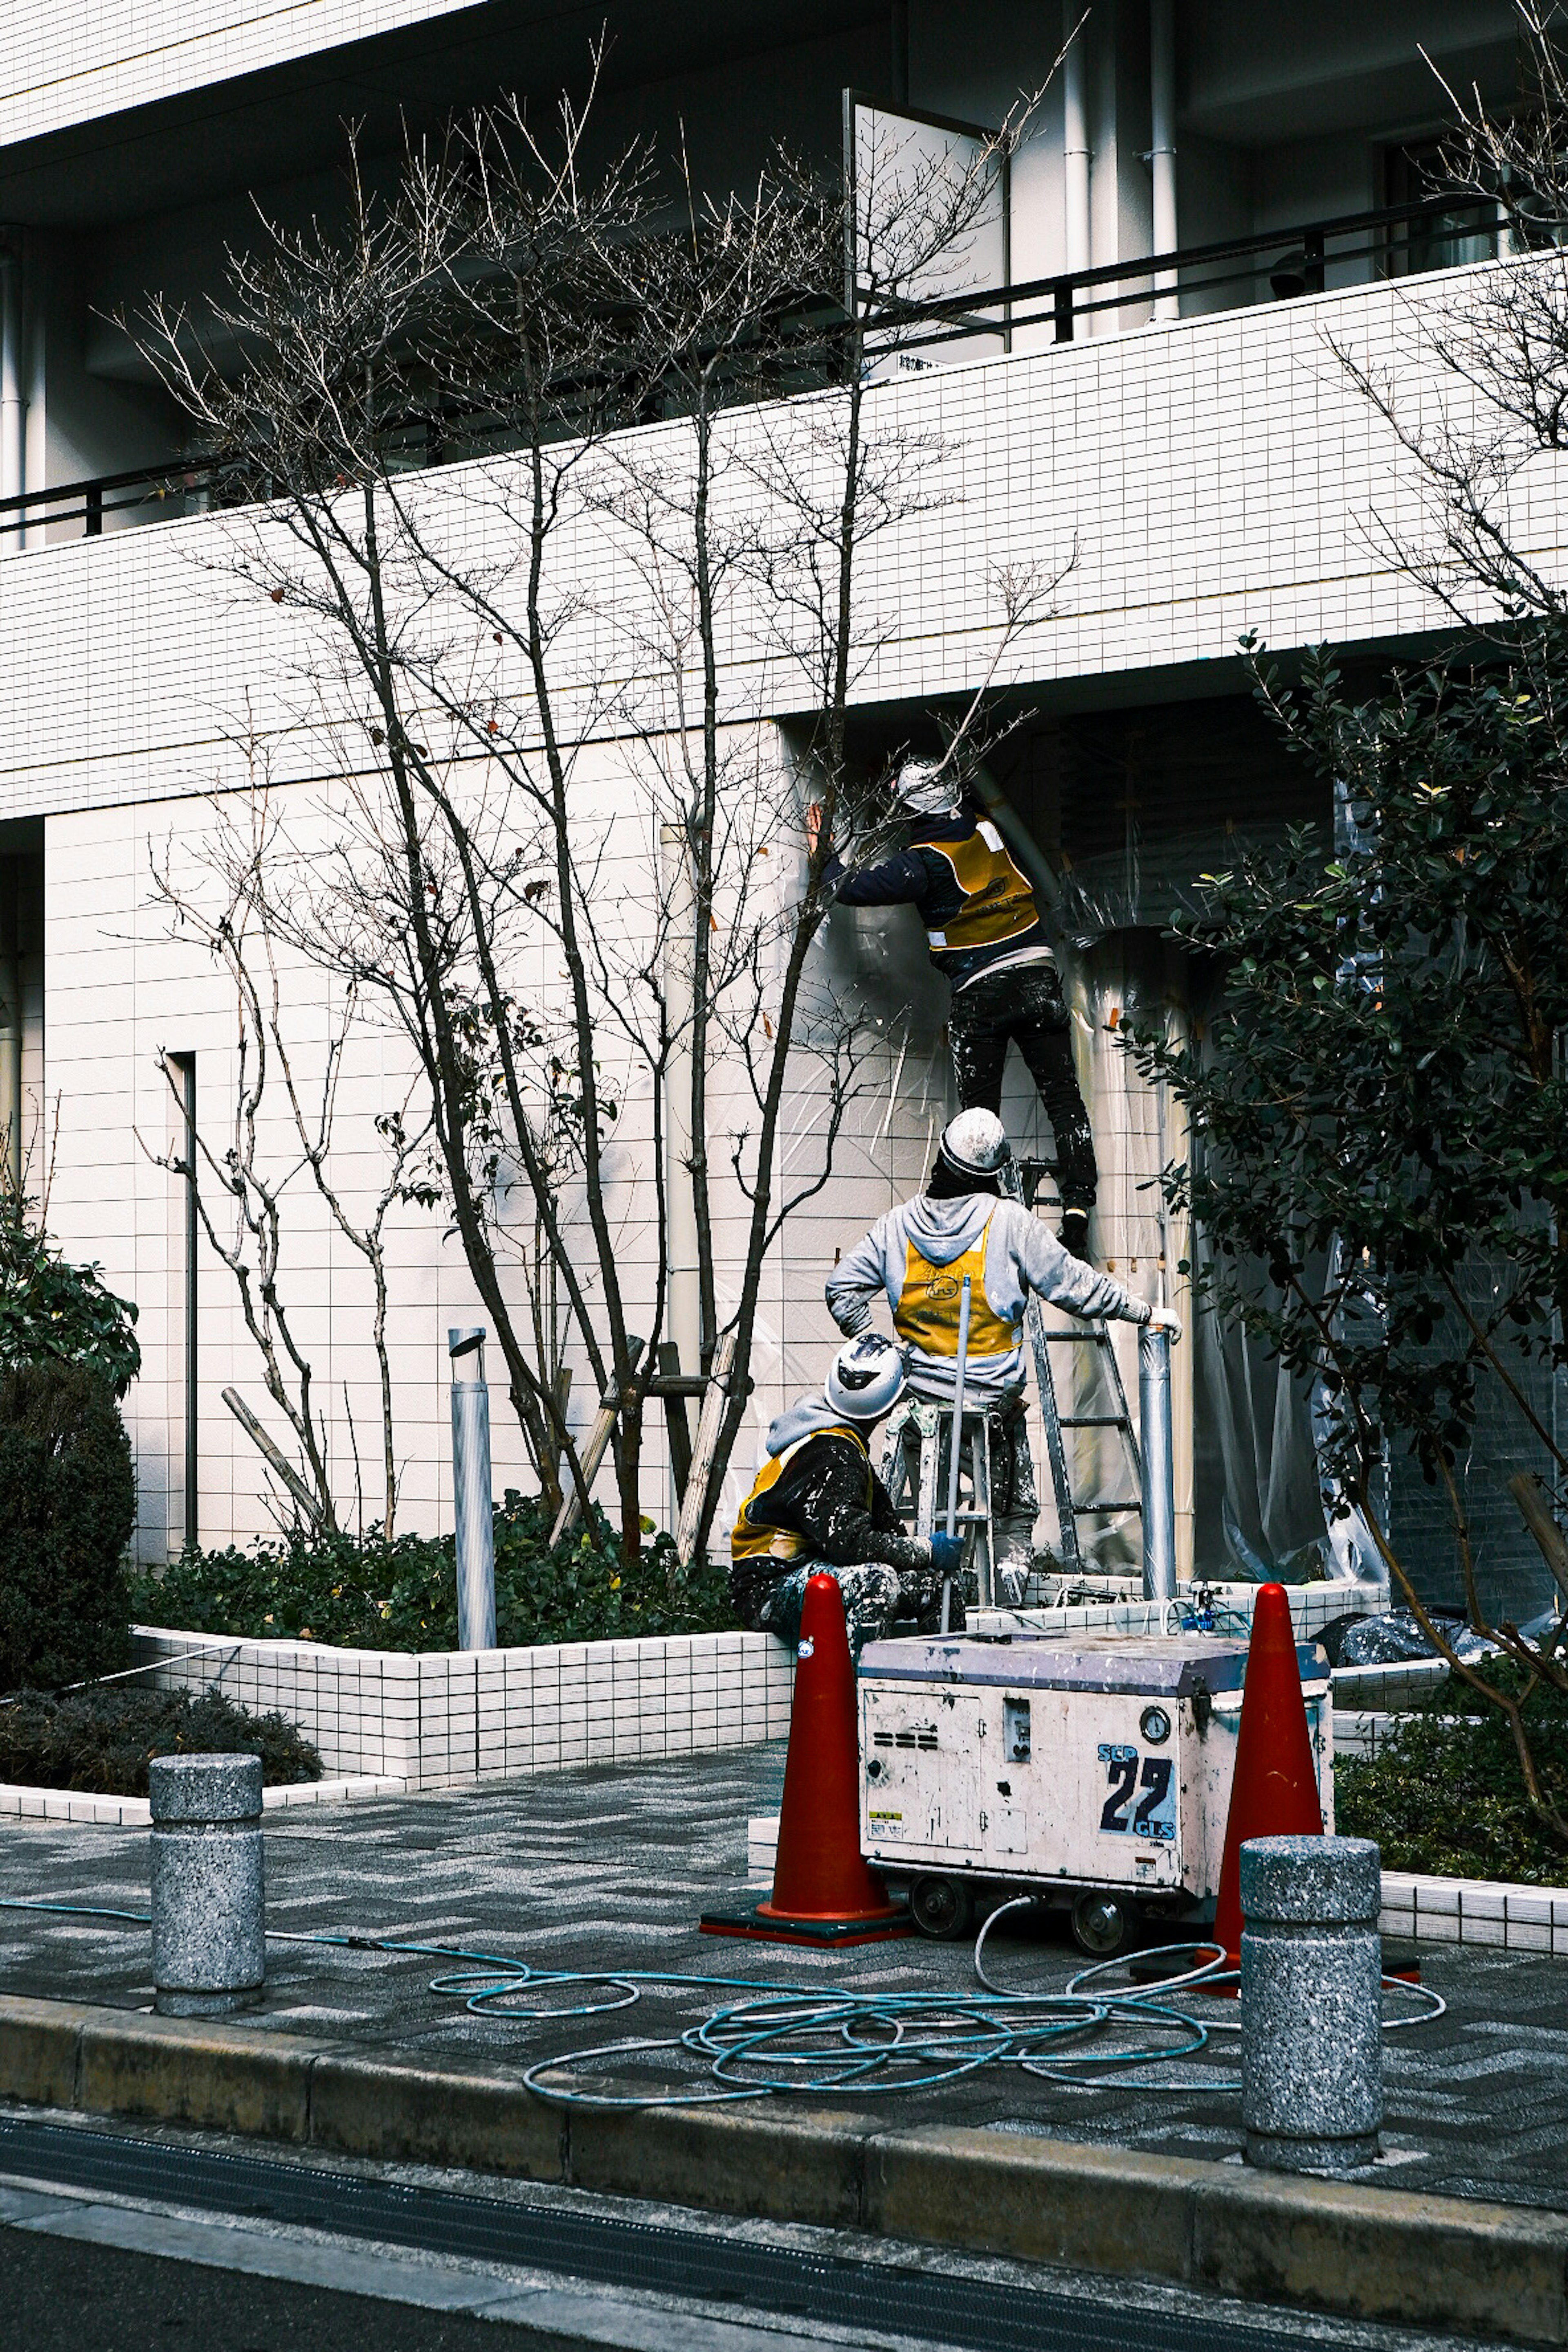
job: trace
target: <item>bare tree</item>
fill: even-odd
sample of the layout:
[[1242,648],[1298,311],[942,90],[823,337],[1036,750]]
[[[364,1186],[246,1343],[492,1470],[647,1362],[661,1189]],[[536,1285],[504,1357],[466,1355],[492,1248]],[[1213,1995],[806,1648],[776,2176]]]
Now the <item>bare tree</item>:
[[[154,1162],[191,1181],[204,1236],[233,1277],[246,1327],[261,1357],[265,1386],[293,1433],[317,1524],[330,1533],[342,1523],[326,1416],[317,1399],[314,1370],[289,1298],[286,1234],[290,1198],[304,1180],[345,1242],[364,1263],[372,1295],[371,1330],[378,1377],[382,1486],[381,1532],[389,1538],[395,1531],[399,1478],[393,1382],[387,1337],[390,1294],[385,1245],[387,1218],[395,1205],[431,1206],[436,1196],[422,1166],[430,1124],[428,1112],[416,1108],[414,1085],[372,1120],[384,1155],[383,1181],[354,1214],[332,1165],[345,1058],[364,1025],[359,989],[351,979],[332,1013],[317,1070],[309,1082],[288,1034],[284,984],[266,878],[276,830],[267,795],[250,797],[244,828],[226,812],[196,871],[176,880],[171,856],[153,867],[154,898],[170,916],[172,934],[204,947],[229,985],[236,1021],[232,1107],[226,1136],[199,1126],[182,1146],[149,1151]],[[355,1465],[355,1497],[362,1526],[364,1497],[347,1384],[343,1402]],[[174,1099],[183,1105],[182,1076],[164,1055],[159,1058]],[[276,1132],[280,1089],[289,1139],[279,1155]],[[195,1170],[180,1155],[195,1147]]]
[[[650,160],[639,148],[590,171],[584,115],[566,104],[547,141],[515,106],[481,112],[406,161],[396,194],[380,203],[352,171],[346,232],[271,233],[260,258],[236,256],[218,325],[245,356],[230,377],[207,360],[190,320],[154,304],[139,339],[178,401],[229,463],[230,491],[272,498],[229,521],[223,568],[308,625],[300,709],[350,784],[341,835],[281,918],[305,951],[382,991],[414,1042],[429,1092],[445,1195],[504,1359],[520,1428],[552,1500],[559,1462],[584,1508],[588,1483],[566,1424],[541,1299],[556,1296],[599,1391],[616,1402],[621,1544],[630,1558],[641,1541],[643,1421],[649,1368],[670,1307],[664,1122],[671,1067],[686,1068],[683,1168],[695,1207],[702,1365],[725,1323],[715,1256],[714,1071],[740,1072],[752,1108],[725,1144],[746,1227],[728,1317],[733,1370],[699,1517],[705,1538],[745,1405],[761,1272],[788,1218],[826,1185],[860,1063],[856,1014],[814,982],[813,950],[829,908],[825,829],[798,858],[802,801],[833,817],[858,786],[845,740],[852,698],[896,622],[868,608],[859,572],[868,544],[952,496],[945,439],[905,422],[880,371],[929,323],[921,302],[945,286],[994,199],[995,155],[884,156],[847,199],[781,158],[747,195],[708,205],[680,173],[675,207],[654,208]],[[783,1173],[780,1122],[807,1062],[826,1100],[811,1166]],[[996,582],[997,661],[1046,608],[1049,580]],[[536,1272],[523,1318],[510,1305],[506,1202],[527,1193]],[[629,1170],[614,1138],[632,1093],[647,1100],[651,1164]],[[805,744],[805,783],[768,720],[785,679]],[[624,745],[613,803],[595,809],[588,781],[611,739]],[[468,462],[438,476],[406,468],[436,436]]]

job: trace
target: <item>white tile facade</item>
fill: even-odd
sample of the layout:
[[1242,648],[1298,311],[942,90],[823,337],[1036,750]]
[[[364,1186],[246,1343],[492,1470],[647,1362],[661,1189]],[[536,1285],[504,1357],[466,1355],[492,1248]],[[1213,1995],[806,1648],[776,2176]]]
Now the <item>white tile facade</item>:
[[[974,685],[994,650],[994,568],[1080,552],[1057,605],[1010,656],[1007,677],[1038,683],[1210,662],[1230,655],[1244,626],[1281,646],[1420,630],[1436,617],[1422,590],[1367,548],[1367,517],[1414,532],[1421,517],[1411,469],[1334,360],[1331,335],[1373,364],[1394,364],[1411,415],[1435,415],[1436,376],[1418,342],[1418,319],[1475,280],[1465,272],[1184,321],[1058,349],[901,378],[876,394],[876,423],[942,442],[936,504],[872,542],[862,578],[863,700],[935,695]],[[266,523],[199,517],[1,558],[0,815],[46,817],[47,1126],[58,1129],[50,1217],[60,1241],[139,1303],[145,1371],[130,1403],[142,1489],[141,1555],[161,1559],[181,1524],[180,1201],[174,1182],[150,1161],[173,1126],[156,1051],[195,1052],[205,1117],[228,1087],[235,1023],[219,974],[150,904],[153,857],[191,852],[215,823],[209,793],[244,781],[246,730],[258,735],[298,835],[325,824],[343,753],[334,715],[301,719],[298,685],[310,638],[297,613],[224,576],[225,533]],[[752,1417],[741,1439],[723,1508],[732,1511],[771,1413],[819,1374],[831,1333],[820,1290],[835,1253],[916,1181],[951,1102],[945,1044],[923,1013],[900,1032],[899,992],[847,916],[829,927],[824,977],[888,1008],[888,1043],[872,1053],[832,1181],[784,1231],[762,1281]],[[449,1524],[444,1326],[475,1318],[471,1283],[438,1221],[411,1212],[395,1220],[393,1331],[407,1527]],[[345,1385],[359,1441],[375,1426],[363,1269],[323,1211],[291,1205],[283,1288],[307,1332],[340,1465],[349,1452]],[[258,1403],[257,1361],[221,1268],[206,1258],[201,1282],[201,1537],[213,1544],[268,1528],[258,1461],[217,1400],[228,1381]],[[563,528],[558,588],[572,605],[557,653],[562,684],[625,672],[642,621],[609,523],[580,511]],[[728,717],[772,740],[769,718],[799,701],[798,676],[737,599],[721,685]],[[460,465],[405,480],[450,539],[493,551],[510,472]],[[651,1107],[632,1082],[616,1137],[631,1290],[653,1290],[645,1204]],[[1551,469],[1535,467],[1515,486],[1515,528],[1549,568],[1564,536]],[[716,1152],[721,1305],[733,1306],[745,1206],[727,1177],[727,1148]],[[408,1076],[393,1037],[365,1042],[353,1074],[362,1108],[401,1098]],[[1098,1133],[1107,1202],[1131,1194],[1137,1147],[1110,1121]],[[603,740],[581,753],[578,772],[601,809],[629,754],[624,740]],[[711,1125],[723,1137],[754,1120],[742,1072],[715,1071]],[[805,1077],[786,1119],[781,1161],[811,1151],[819,1102]],[[529,1482],[510,1413],[496,1412],[497,1484]],[[284,974],[316,1047],[326,1018],[319,982]],[[637,840],[605,881],[635,919]],[[578,1369],[571,1412],[584,1426],[596,1403]],[[673,463],[680,429],[647,428]],[[795,874],[787,846],[772,870],[784,892]],[[662,1431],[653,1430],[648,1456],[662,1485]],[[759,419],[737,411],[733,431],[756,436]],[[374,1189],[370,1152],[350,1192]],[[542,946],[536,980],[548,992],[553,969]],[[669,1496],[650,1492],[647,1507],[668,1520]]]
[[[933,503],[869,543],[861,574],[859,624],[871,656],[856,686],[860,701],[958,691],[984,676],[996,636],[995,568],[1079,557],[1047,618],[1034,624],[1008,659],[1007,677],[1041,683],[1226,657],[1249,627],[1278,646],[1373,638],[1436,625],[1442,615],[1425,590],[1368,546],[1369,524],[1415,537],[1424,521],[1415,471],[1336,362],[1331,339],[1372,366],[1394,368],[1410,422],[1470,424],[1468,401],[1446,390],[1421,331],[1479,273],[1463,271],[1151,327],[1112,339],[900,378],[874,394],[869,430],[935,436],[942,448],[928,483]],[[12,689],[0,714],[0,815],[121,805],[242,781],[245,726],[267,740],[277,781],[331,774],[325,729],[299,721],[293,668],[309,648],[300,619],[224,576],[230,520],[202,517],[7,556],[0,634]],[[556,588],[583,601],[558,642],[557,678],[596,678],[637,642],[642,618],[609,521],[580,512],[564,528]],[[483,555],[508,542],[510,468],[462,465],[424,478],[432,529]],[[729,716],[746,719],[796,707],[802,685],[757,613],[735,604],[722,684]],[[1514,485],[1511,522],[1522,550],[1553,569],[1563,540],[1561,495],[1551,467],[1534,467]],[[804,467],[812,412],[804,403],[787,424],[769,411],[769,433],[793,435]],[[762,425],[753,412],[734,413],[741,457],[755,461]],[[679,426],[644,429],[672,466],[681,457]]]
[[0,145],[10,144],[449,13],[470,0],[108,0],[108,5],[89,5],[87,0],[54,0],[45,7],[7,0],[0,11]]

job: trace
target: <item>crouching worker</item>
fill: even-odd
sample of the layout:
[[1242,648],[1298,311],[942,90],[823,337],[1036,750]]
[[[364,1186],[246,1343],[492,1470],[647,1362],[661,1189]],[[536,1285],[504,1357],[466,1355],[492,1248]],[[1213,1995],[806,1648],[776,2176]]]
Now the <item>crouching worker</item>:
[[840,1349],[832,1360],[824,1390],[805,1395],[771,1423],[765,1455],[731,1534],[731,1598],[743,1626],[773,1633],[788,1645],[796,1642],[806,1581],[815,1573],[831,1573],[842,1591],[851,1654],[857,1660],[866,1641],[880,1636],[899,1615],[913,1616],[923,1630],[939,1631],[942,1583],[957,1573],[963,1544],[944,1536],[910,1538],[869,1459],[868,1436],[902,1394],[907,1378],[901,1350],[879,1334],[868,1333]]

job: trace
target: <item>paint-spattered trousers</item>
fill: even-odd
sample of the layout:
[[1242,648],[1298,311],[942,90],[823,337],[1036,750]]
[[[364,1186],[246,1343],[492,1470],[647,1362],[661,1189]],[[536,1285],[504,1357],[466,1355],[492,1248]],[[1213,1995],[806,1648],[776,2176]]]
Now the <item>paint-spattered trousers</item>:
[[1058,1192],[1064,1207],[1092,1208],[1097,1192],[1097,1167],[1089,1119],[1074,1068],[1069,1016],[1056,973],[1046,965],[984,974],[954,994],[949,1023],[952,1056],[962,1106],[1000,1113],[1003,1074],[1008,1043],[1016,1043],[1034,1080],[1051,1126],[1057,1151]]
[[[826,1573],[838,1583],[844,1604],[851,1657],[858,1663],[866,1642],[882,1637],[897,1615],[914,1615],[922,1630],[939,1630],[942,1579],[932,1570],[900,1570],[879,1563],[847,1568],[807,1560],[786,1571],[768,1594],[757,1616],[757,1629],[770,1631],[792,1649],[797,1640],[806,1583],[813,1575]],[[955,1593],[951,1625],[960,1629],[963,1622],[962,1603]]]

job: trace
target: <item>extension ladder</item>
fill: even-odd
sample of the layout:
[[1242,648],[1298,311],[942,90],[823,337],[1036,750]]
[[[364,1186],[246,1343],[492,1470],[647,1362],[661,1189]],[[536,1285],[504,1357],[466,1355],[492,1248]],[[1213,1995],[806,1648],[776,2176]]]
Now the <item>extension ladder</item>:
[[[945,1523],[947,1476],[952,1437],[953,1406],[905,1396],[887,1423],[882,1477],[896,1511],[913,1516],[916,1535],[928,1538]],[[969,1473],[966,1493],[961,1452],[960,1505],[956,1516],[956,1531],[973,1537],[966,1561],[975,1573],[980,1606],[994,1606],[994,1560],[989,1420],[985,1411],[964,1409],[959,1443],[966,1450]]]
[[[1061,1567],[1070,1577],[1080,1574],[1083,1564],[1078,1522],[1083,1518],[1142,1512],[1142,1459],[1112,1341],[1103,1318],[1077,1318],[1068,1329],[1047,1329],[1039,1299],[1031,1294],[1026,1309],[1025,1327],[1033,1364],[1058,1522]],[[1131,1495],[1081,1503],[1074,1497],[1063,1433],[1089,1428],[1114,1430],[1120,1434]],[[1111,1411],[1063,1413],[1059,1411],[1050,1350],[1054,1345],[1093,1349],[1099,1378],[1087,1391],[1106,1396]],[[1051,1163],[1037,1160],[1009,1160],[1001,1175],[1003,1192],[1033,1213],[1041,1176],[1054,1172]],[[1082,1393],[1086,1384],[1075,1381],[1075,1391]]]

